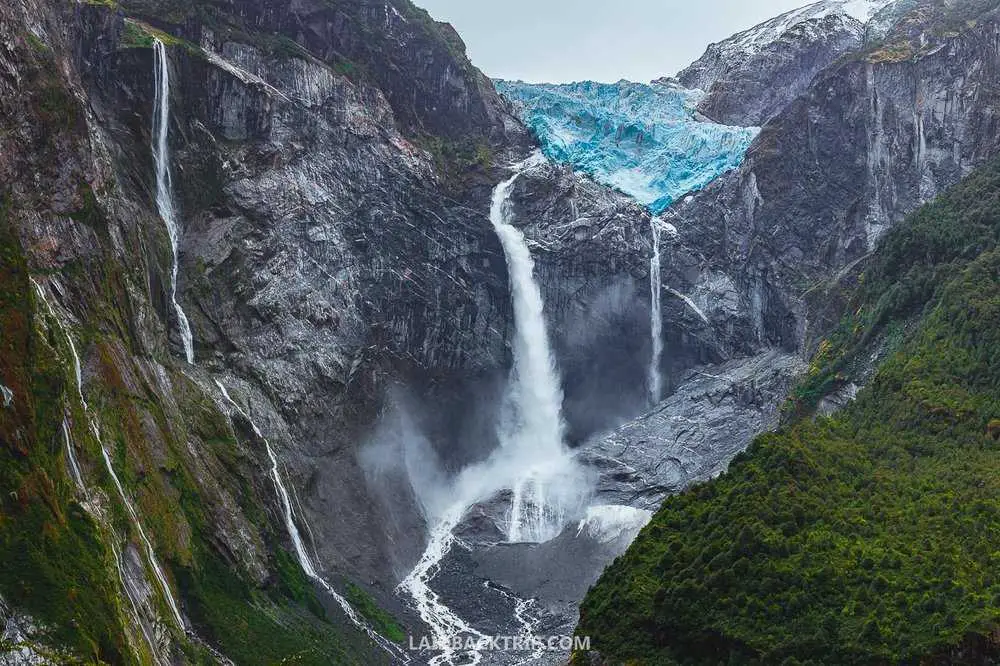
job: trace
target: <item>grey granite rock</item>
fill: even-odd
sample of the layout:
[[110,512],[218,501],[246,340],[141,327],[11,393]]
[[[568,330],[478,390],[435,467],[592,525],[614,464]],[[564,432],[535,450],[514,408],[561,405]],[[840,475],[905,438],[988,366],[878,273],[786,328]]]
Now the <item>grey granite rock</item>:
[[578,454],[581,461],[599,472],[597,499],[600,503],[656,510],[666,495],[679,492],[691,484],[708,480],[725,471],[733,457],[746,448],[757,435],[777,425],[779,408],[792,384],[806,366],[796,355],[773,351],[717,366],[707,366],[692,370],[674,393],[650,413],[584,445]]

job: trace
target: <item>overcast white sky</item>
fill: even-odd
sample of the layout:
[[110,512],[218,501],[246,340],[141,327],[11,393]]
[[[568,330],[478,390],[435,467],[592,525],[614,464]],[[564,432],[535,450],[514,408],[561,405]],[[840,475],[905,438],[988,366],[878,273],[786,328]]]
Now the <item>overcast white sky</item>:
[[706,46],[788,10],[808,4],[811,0],[414,0],[437,19],[452,22],[467,43],[472,62],[492,77],[541,82],[568,82],[581,80],[616,81],[623,78],[645,82],[664,75],[673,75],[702,54]]

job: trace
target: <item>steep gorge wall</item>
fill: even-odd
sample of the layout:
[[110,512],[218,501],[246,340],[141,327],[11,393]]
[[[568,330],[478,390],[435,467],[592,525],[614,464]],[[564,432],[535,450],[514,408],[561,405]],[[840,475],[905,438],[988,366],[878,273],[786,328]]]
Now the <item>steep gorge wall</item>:
[[[679,229],[681,242],[703,254],[691,268],[691,291],[713,291],[721,279],[745,310],[741,320],[757,344],[797,348],[821,335],[837,315],[837,300],[830,306],[827,282],[843,269],[852,270],[873,248],[885,229],[999,152],[997,114],[998,21],[995,9],[953,32],[938,32],[933,23],[891,35],[882,44],[832,66],[815,80],[809,90],[764,127],[741,168],[675,205],[669,218]],[[809,313],[808,298],[817,305]]]
[[[0,139],[0,246],[3,252],[0,381],[11,393],[0,411],[0,453],[3,457],[2,592],[5,619],[20,625],[13,658],[63,660],[75,657],[112,663],[158,663],[215,659],[205,640],[247,664],[299,649],[313,650],[320,659],[380,658],[344,619],[323,612],[290,555],[259,443],[228,422],[209,379],[197,369],[183,368],[169,352],[163,282],[171,259],[165,229],[154,213],[139,169],[119,170],[122,163],[149,164],[148,154],[122,140],[80,75],[94,45],[106,45],[122,34],[122,19],[103,7],[24,0],[0,8],[0,116],[4,130]],[[191,633],[171,619],[167,596],[177,597]],[[71,452],[83,474],[76,485],[69,472]],[[253,641],[255,630],[272,635],[267,646]],[[134,505],[138,522],[130,520],[121,493]],[[161,564],[169,595],[153,574]],[[79,352],[79,395],[73,363]],[[119,494],[110,467],[123,482]],[[144,548],[147,536],[155,558]]]
[[[70,427],[86,480],[105,503],[114,504],[113,486],[101,470],[100,449],[74,396],[71,352],[25,280],[36,278],[80,349],[84,395],[98,410],[95,418],[195,635],[163,634],[175,657],[203,639],[247,663],[306,647],[322,661],[347,650],[351,658],[368,659],[372,648],[334,608],[323,614],[293,558],[261,441],[238,413],[232,426],[213,380],[221,379],[276,448],[301,527],[336,584],[354,579],[402,616],[391,587],[418,554],[425,533],[415,502],[401,486],[387,504],[371,494],[357,456],[393,384],[403,383],[431,406],[426,425],[430,432],[469,412],[506,372],[510,308],[504,256],[486,217],[490,190],[504,172],[497,166],[527,151],[527,139],[444,26],[427,22],[408,5],[348,3],[312,7],[311,19],[249,1],[224,14],[204,6],[69,4],[20,0],[1,10],[1,150],[4,250],[21,263],[4,290],[30,311],[4,310],[4,341],[13,340],[14,325],[31,328],[20,343],[29,347],[44,339],[58,388],[33,400],[42,412],[25,412],[35,357],[12,348],[4,355],[0,383],[14,390],[14,409],[0,409],[7,455],[23,458],[25,479],[43,472],[55,495],[23,488],[33,506],[76,506],[50,403],[63,401],[76,411]],[[182,227],[179,296],[194,328],[197,367],[183,366],[169,296],[170,244],[154,207],[149,128],[153,97],[151,38],[155,34],[167,43],[171,81],[171,163]],[[582,181],[578,207],[618,226],[630,241],[613,267],[558,256],[544,263],[556,320],[623,276],[643,278],[631,253],[648,251],[640,238],[649,218],[622,197]],[[126,603],[114,583],[112,540],[138,553],[120,516],[95,547],[103,567],[97,576],[111,606]],[[47,623],[69,622],[38,603],[37,588],[25,589],[19,573],[1,583],[5,601]],[[142,641],[126,615],[92,620],[121,654]],[[438,443],[457,465],[483,450],[462,451],[454,427]],[[166,626],[148,571],[146,625]],[[531,211],[542,227],[575,220],[566,209]],[[284,627],[264,649],[240,630],[269,635],[268,612]],[[72,581],[53,579],[54,599],[73,587]],[[576,301],[561,292],[581,285],[589,295]],[[71,630],[62,646],[80,649]],[[31,530],[15,521],[9,534]]]

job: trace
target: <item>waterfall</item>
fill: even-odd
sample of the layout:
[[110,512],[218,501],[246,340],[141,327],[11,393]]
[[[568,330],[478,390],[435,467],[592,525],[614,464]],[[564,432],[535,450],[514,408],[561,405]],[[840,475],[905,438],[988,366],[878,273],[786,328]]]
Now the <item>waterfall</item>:
[[78,489],[82,493],[86,493],[86,489],[81,470],[77,461],[68,423],[68,419],[65,415],[62,424],[62,431],[63,433],[68,465],[71,477]]
[[156,202],[159,214],[166,226],[172,250],[172,262],[170,286],[170,296],[178,321],[179,330],[182,340],[186,359],[189,364],[194,364],[193,337],[188,319],[177,299],[179,232],[173,198],[172,183],[169,164],[169,148],[168,144],[169,128],[169,62],[164,44],[157,38],[153,38],[155,90],[152,135],[153,142],[152,149],[155,165],[156,189]]
[[652,355],[649,368],[648,385],[651,403],[655,405],[659,403],[662,396],[662,386],[661,363],[664,349],[662,333],[662,287],[660,241],[660,219],[653,215],[650,222],[653,245],[653,254],[651,260],[650,278],[651,298],[651,325]]
[[[454,532],[471,506],[490,499],[505,491],[511,491],[511,503],[506,525],[507,539],[512,542],[544,542],[558,535],[591,491],[589,481],[564,444],[563,393],[547,331],[542,293],[534,277],[534,263],[524,235],[510,223],[510,196],[514,184],[522,172],[545,161],[540,151],[513,168],[515,174],[495,187],[489,216],[505,253],[509,273],[516,331],[512,346],[514,359],[498,433],[501,445],[488,459],[464,469],[451,483],[447,508],[436,515],[425,516],[431,526],[428,544],[419,562],[398,588],[409,593],[422,620],[430,627],[438,654],[429,661],[432,666],[447,664],[478,664],[482,658],[481,650],[472,646],[485,636],[449,609],[429,585],[440,569],[440,563],[456,543]],[[526,618],[530,601],[522,600],[515,604],[515,621],[528,631],[535,626]],[[463,649],[455,646],[454,639],[461,637]]]
[[185,626],[176,601],[163,571],[157,559],[151,543],[147,536],[139,518],[137,511],[129,499],[120,480],[115,471],[106,448],[101,440],[97,426],[93,425],[94,434],[100,444],[103,460],[121,499],[146,551],[147,561],[157,581],[163,592],[172,616],[178,627],[183,630]]
[[142,593],[132,579],[125,572],[123,555],[115,541],[111,540],[110,544],[121,586],[132,610],[130,618],[139,629],[151,652],[154,662],[158,666],[168,663],[159,653],[156,640],[147,624],[141,617]]
[[378,633],[360,617],[347,600],[341,595],[319,574],[309,553],[296,523],[290,494],[283,480],[277,458],[268,440],[242,407],[234,401],[223,384],[217,378],[215,382],[225,402],[249,424],[257,438],[263,441],[271,464],[270,473],[280,504],[285,525],[293,544],[298,561],[302,569],[308,577],[325,590],[340,607],[354,625],[365,632],[379,647],[394,656],[408,662],[409,658],[399,647]]
[[513,345],[514,362],[509,383],[506,410],[500,431],[502,454],[513,467],[512,501],[508,529],[508,540],[541,542],[553,538],[564,527],[570,505],[575,485],[568,477],[574,476],[574,464],[563,442],[565,426],[562,415],[563,393],[548,335],[542,295],[534,276],[534,263],[523,233],[510,223],[510,196],[514,184],[523,171],[544,161],[539,152],[515,167],[515,175],[497,186],[493,194],[490,218],[505,253],[510,281],[516,330]]
[[[39,298],[57,324],[68,344],[72,356],[76,387],[81,406],[87,416],[91,431],[101,448],[103,460],[127,511],[129,517],[145,549],[148,563],[160,587],[177,627],[184,631],[185,625],[175,598],[138,516],[137,511],[128,498],[111,462],[108,452],[101,438],[99,427],[89,412],[89,407],[83,395],[82,386],[82,366],[74,341],[46,297],[43,288],[32,278],[32,283]],[[63,434],[72,475],[81,490],[85,490],[83,479],[75,455],[67,421],[64,416],[63,425]],[[138,605],[132,591],[128,589],[127,577],[124,572],[120,553],[112,543],[115,553],[115,561],[119,574],[133,607],[138,615]],[[147,639],[157,662],[161,661],[155,642],[149,640],[148,632],[143,627],[143,632]]]

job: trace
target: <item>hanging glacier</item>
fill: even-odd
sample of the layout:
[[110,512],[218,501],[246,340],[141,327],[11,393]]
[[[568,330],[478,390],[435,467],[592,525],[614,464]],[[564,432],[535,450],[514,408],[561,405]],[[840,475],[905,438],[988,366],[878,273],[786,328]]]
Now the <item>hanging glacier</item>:
[[513,104],[519,116],[536,135],[546,156],[555,161],[566,163],[627,194],[658,214],[687,193],[702,189],[720,175],[739,166],[748,148],[759,132],[759,128],[727,126],[701,120],[695,110],[704,93],[663,80],[645,84],[623,81],[616,83],[583,82],[568,84],[535,84],[497,80],[496,85],[499,92]]

